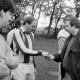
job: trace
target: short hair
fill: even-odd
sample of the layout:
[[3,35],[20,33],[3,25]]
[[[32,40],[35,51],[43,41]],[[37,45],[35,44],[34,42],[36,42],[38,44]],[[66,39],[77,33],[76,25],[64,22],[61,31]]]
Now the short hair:
[[15,22],[15,26],[17,29],[20,25],[21,27],[21,20],[23,20],[23,18],[19,17],[18,17]]
[[70,21],[70,25],[73,26],[75,25],[75,28],[80,28],[80,23],[77,17],[72,15],[69,15],[65,16],[63,21],[65,22],[66,21]]
[[5,11],[3,12],[11,11],[9,12],[13,13],[15,12],[15,8],[14,3],[12,0],[0,0],[0,11],[3,10]]
[[24,26],[26,23],[30,24],[35,20],[36,20],[34,17],[30,16],[28,18],[27,16],[23,23]]
[[70,19],[73,15],[69,14],[67,15],[63,18],[63,22],[64,22]]

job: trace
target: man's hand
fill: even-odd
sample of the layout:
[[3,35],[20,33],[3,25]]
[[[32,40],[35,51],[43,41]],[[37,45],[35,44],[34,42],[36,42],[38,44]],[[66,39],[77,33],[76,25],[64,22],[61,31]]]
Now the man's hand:
[[42,56],[47,57],[49,57],[49,53],[44,51],[42,52]]
[[54,56],[49,54],[50,55],[44,58],[49,61],[54,60],[55,57]]
[[50,60],[48,61],[53,60],[54,60],[55,57],[52,55],[48,53],[50,52],[42,51],[42,56],[44,56],[46,60]]
[[53,55],[50,55],[49,59],[52,60],[55,58]]

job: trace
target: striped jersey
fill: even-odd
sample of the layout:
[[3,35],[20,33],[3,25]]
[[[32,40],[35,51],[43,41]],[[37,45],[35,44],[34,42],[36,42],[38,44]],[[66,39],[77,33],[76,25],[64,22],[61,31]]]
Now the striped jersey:
[[34,51],[33,48],[34,34],[32,32],[29,34],[26,33],[20,29],[17,29],[14,34],[13,39],[16,45],[19,50],[19,58],[20,62],[29,63],[33,62],[33,56],[37,56],[38,55],[38,51]]

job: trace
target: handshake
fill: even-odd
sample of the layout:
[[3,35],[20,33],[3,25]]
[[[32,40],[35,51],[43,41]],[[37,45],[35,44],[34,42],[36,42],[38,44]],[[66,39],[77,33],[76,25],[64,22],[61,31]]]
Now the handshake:
[[55,57],[47,52],[42,51],[42,56],[44,56],[46,60],[53,60]]

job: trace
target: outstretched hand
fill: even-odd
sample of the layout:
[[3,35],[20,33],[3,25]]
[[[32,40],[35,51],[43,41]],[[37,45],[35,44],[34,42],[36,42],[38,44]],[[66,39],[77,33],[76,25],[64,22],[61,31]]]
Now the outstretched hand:
[[44,56],[46,60],[50,60],[49,61],[54,59],[54,56],[50,54],[47,52],[42,52],[42,56]]
[[50,55],[44,58],[49,61],[50,61],[54,59],[54,56],[50,54],[48,54]]
[[45,51],[42,51],[42,56],[47,57],[49,56],[49,53]]

